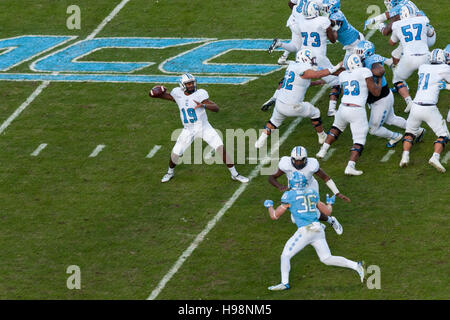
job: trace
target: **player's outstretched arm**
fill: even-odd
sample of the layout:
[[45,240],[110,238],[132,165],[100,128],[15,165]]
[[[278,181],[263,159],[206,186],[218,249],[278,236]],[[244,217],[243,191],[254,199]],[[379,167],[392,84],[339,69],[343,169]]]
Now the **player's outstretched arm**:
[[320,200],[317,204],[317,207],[321,213],[327,216],[330,216],[332,212],[332,205],[330,204],[326,204],[321,201]]
[[280,205],[275,209],[273,207],[273,201],[271,200],[267,200],[264,202],[264,206],[268,209],[270,217],[272,220],[276,220],[280,218],[290,206],[291,205],[287,204],[284,203]]
[[342,68],[343,62],[340,62],[340,63],[333,67],[328,69],[318,70],[317,71],[312,69],[306,70],[301,77],[301,78],[306,79],[316,79],[325,77],[334,74],[340,70]]
[[332,180],[330,176],[329,176],[321,169],[320,169],[314,174],[317,176],[321,178],[326,184],[328,188],[332,191],[334,195],[338,196],[338,197],[346,202],[351,202],[351,200],[346,196],[342,194],[341,194],[333,180]]
[[276,179],[286,173],[278,169],[278,171],[269,177],[269,183],[276,187],[278,189],[283,192],[289,189],[289,187],[281,184]]
[[212,101],[206,99],[201,102],[194,101],[197,105],[193,108],[195,109],[200,108],[204,108],[209,110],[213,112],[218,112],[219,110],[219,108],[217,104]]

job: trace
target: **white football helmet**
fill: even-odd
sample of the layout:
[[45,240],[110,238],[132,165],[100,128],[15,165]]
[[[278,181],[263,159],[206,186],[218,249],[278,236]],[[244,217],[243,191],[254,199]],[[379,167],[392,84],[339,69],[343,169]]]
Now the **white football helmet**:
[[301,146],[297,146],[292,149],[291,154],[291,162],[294,167],[298,170],[299,170],[303,168],[307,165],[307,152],[305,148]]
[[316,57],[312,52],[311,50],[307,49],[303,49],[299,51],[298,51],[296,55],[296,60],[297,62],[301,62],[309,64],[312,66],[316,66],[317,65],[316,61]]
[[321,11],[321,8],[319,4],[313,1],[308,1],[304,6],[302,12],[303,12],[303,16],[307,19],[311,19],[315,18],[319,16]]
[[408,4],[404,4],[406,5],[402,6],[400,13],[400,17],[402,21],[403,20],[411,18],[416,16],[416,11],[414,7]]
[[[189,73],[186,73],[182,75],[180,81],[179,79],[179,84],[181,88],[182,88],[184,92],[192,93],[196,91],[197,89],[197,83],[196,79],[193,75]],[[191,83],[189,82],[194,82],[194,86],[192,90],[188,90],[186,86],[187,83]]]
[[345,59],[344,64],[345,69],[351,72],[352,71],[358,68],[364,67],[361,61],[361,59],[356,53],[352,54]]
[[447,62],[446,55],[443,49],[435,49],[431,52],[430,57],[430,63],[433,64],[443,64]]

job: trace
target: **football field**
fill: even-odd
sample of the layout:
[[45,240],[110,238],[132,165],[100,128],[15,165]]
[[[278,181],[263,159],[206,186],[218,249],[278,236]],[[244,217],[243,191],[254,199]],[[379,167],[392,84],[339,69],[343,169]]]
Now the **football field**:
[[[429,127],[423,141],[413,146],[410,166],[399,168],[402,145],[386,149],[386,139],[368,135],[366,147],[356,166],[365,173],[357,178],[343,175],[353,143],[349,127],[332,146],[335,150],[327,160],[320,162],[322,169],[333,178],[340,191],[352,200],[349,204],[337,198],[333,213],[345,229],[339,237],[327,223],[326,235],[332,254],[378,267],[380,288],[376,289],[360,282],[356,271],[323,265],[310,245],[291,259],[290,291],[270,292],[266,287],[280,283],[280,256],[285,243],[296,230],[287,213],[277,221],[271,220],[263,203],[267,198],[279,203],[282,193],[268,183],[268,175],[260,175],[261,162],[236,164],[239,173],[252,179],[247,185],[232,180],[224,164],[182,164],[176,167],[174,178],[166,184],[159,182],[166,172],[173,144],[172,133],[182,127],[177,104],[148,97],[149,90],[158,83],[172,89],[181,73],[190,72],[199,78],[199,85],[221,109],[218,113],[208,112],[208,119],[214,128],[224,133],[228,129],[261,130],[274,109],[262,113],[260,107],[273,93],[285,70],[276,63],[282,51],[267,54],[267,49],[273,38],[290,39],[291,33],[285,25],[290,13],[287,1],[259,0],[158,0],[1,0],[0,8],[0,299],[246,299],[450,299],[449,231],[450,195],[450,172],[442,174],[428,164],[436,137]],[[294,146],[303,145],[313,158],[320,148],[309,120],[298,121],[288,117],[279,130],[279,157],[289,155]],[[436,0],[416,0],[416,5],[426,13],[437,33],[436,48],[444,48],[450,41],[449,7]],[[365,11],[370,4],[385,8],[382,0],[365,1],[341,0],[341,8],[351,23],[363,34],[364,21],[371,15]],[[312,86],[305,97],[321,110],[325,131],[331,127],[334,118],[327,117],[328,91]],[[378,54],[389,57],[393,48],[377,30],[369,34]],[[68,289],[68,266],[79,266],[81,289]],[[80,8],[80,28],[69,29],[67,8],[73,4]],[[329,44],[328,56],[333,64],[341,62],[345,52],[340,44]],[[438,107],[445,119],[450,103],[449,91],[441,91]],[[404,99],[395,94],[395,113],[406,118]],[[450,149],[448,145],[440,157],[445,167],[450,170]],[[412,98],[416,93],[418,76],[414,74],[408,81]],[[319,181],[321,198],[331,191]],[[387,80],[391,83],[392,70],[386,67]]]

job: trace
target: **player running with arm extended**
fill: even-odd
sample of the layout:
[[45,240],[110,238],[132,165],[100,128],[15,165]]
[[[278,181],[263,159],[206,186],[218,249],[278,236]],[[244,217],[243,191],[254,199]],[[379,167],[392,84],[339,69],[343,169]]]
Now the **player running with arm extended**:
[[432,156],[429,160],[429,164],[436,168],[440,172],[445,172],[446,170],[440,162],[440,156],[446,145],[449,140],[449,132],[445,121],[437,108],[437,104],[440,90],[450,88],[447,84],[450,80],[450,67],[446,58],[445,52],[441,49],[434,49],[431,54],[430,63],[421,65],[418,72],[419,78],[417,92],[407,121],[403,145],[403,152],[400,167],[406,167],[409,163],[409,154],[413,144],[414,138],[418,133],[420,124],[424,121],[427,123],[436,135],[437,139],[434,143],[434,152]]
[[174,169],[179,159],[183,154],[186,149],[190,146],[195,138],[201,138],[205,141],[217,152],[221,155],[231,174],[231,179],[246,183],[250,179],[238,174],[232,161],[227,154],[222,140],[215,130],[208,121],[206,110],[214,112],[218,112],[219,108],[216,103],[210,100],[207,91],[203,89],[197,89],[197,82],[194,76],[188,73],[181,76],[179,83],[179,87],[175,87],[170,93],[166,92],[165,88],[161,86],[157,86],[159,91],[156,93],[156,86],[151,90],[150,96],[154,98],[159,98],[175,102],[178,105],[181,121],[184,127],[175,144],[172,151],[167,174],[162,178],[161,182],[168,182],[174,175]]
[[305,94],[311,83],[311,79],[316,78],[320,78],[328,76],[336,72],[341,68],[341,63],[329,69],[316,71],[315,68],[317,65],[315,56],[309,49],[302,49],[297,53],[295,62],[290,62],[286,70],[282,86],[277,95],[275,106],[272,116],[266,124],[262,133],[255,144],[255,148],[261,148],[273,130],[277,129],[283,122],[286,117],[293,117],[310,118],[313,125],[318,135],[319,141],[319,145],[325,141],[326,135],[322,126],[322,122],[320,114],[320,110],[308,102],[304,101]]
[[[320,165],[316,158],[308,157],[306,149],[301,146],[297,146],[292,149],[290,157],[286,156],[282,157],[279,162],[277,171],[269,177],[269,183],[271,184],[279,190],[283,192],[290,188],[278,182],[278,178],[285,174],[288,182],[296,172],[304,175],[307,180],[308,186],[318,193],[319,193],[319,185],[314,176],[318,177],[325,182],[327,186],[332,192],[333,194],[346,202],[350,202],[350,199],[340,192],[335,183],[325,172],[320,166]],[[338,234],[342,234],[342,227],[335,218],[322,215],[320,219],[321,221],[325,221],[332,225],[335,230]]]
[[374,79],[372,72],[368,69],[363,67],[361,60],[357,54],[353,54],[348,57],[344,63],[346,70],[339,75],[339,78],[343,95],[335,120],[328,134],[326,141],[322,146],[316,157],[320,159],[324,158],[331,144],[334,143],[349,124],[352,133],[353,143],[351,150],[350,159],[344,172],[347,175],[361,175],[364,171],[356,170],[355,165],[357,160],[363,151],[368,131],[368,125],[367,116],[365,108],[369,92],[376,96],[381,95],[382,85],[382,78]]
[[298,229],[290,239],[285,244],[281,257],[281,283],[277,285],[271,286],[267,289],[274,291],[285,290],[290,288],[289,281],[289,275],[291,267],[290,259],[309,244],[313,246],[321,262],[327,265],[337,266],[352,269],[358,273],[361,282],[363,282],[365,277],[365,270],[363,261],[357,262],[349,260],[343,257],[331,255],[329,247],[326,240],[324,230],[325,226],[318,221],[319,210],[328,215],[332,213],[332,207],[331,203],[325,204],[319,200],[319,194],[312,189],[307,187],[307,179],[302,173],[295,172],[290,181],[291,190],[285,192],[281,199],[281,205],[274,209],[272,200],[265,200],[264,205],[268,210],[272,220],[277,220],[289,209]]

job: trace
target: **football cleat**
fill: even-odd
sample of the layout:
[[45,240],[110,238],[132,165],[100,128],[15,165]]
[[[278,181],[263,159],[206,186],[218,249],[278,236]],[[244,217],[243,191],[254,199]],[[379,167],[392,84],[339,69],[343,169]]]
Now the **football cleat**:
[[356,270],[360,277],[361,283],[364,283],[365,273],[366,275],[365,265],[364,261],[359,261],[358,263],[357,270]]
[[405,167],[409,165],[409,156],[402,156],[402,158],[399,165],[401,167]]
[[250,180],[246,177],[243,176],[239,174],[235,176],[231,176],[232,179],[238,181],[242,183],[248,183],[249,181]]
[[403,135],[397,132],[396,134],[397,134],[395,138],[390,139],[386,145],[386,147],[391,148],[395,147],[396,143],[397,144],[401,139],[402,141]]
[[258,149],[262,147],[265,143],[265,142],[268,138],[268,135],[267,134],[263,132],[255,143],[255,148]]
[[270,54],[277,48],[281,46],[281,41],[277,38],[275,38],[272,43],[268,49],[268,53]]
[[344,175],[349,175],[358,176],[363,174],[363,171],[359,170],[355,170],[357,169],[350,166],[347,166],[344,172],[346,174]]
[[276,100],[277,99],[273,98],[273,97],[268,100],[261,106],[261,110],[263,111],[267,111],[271,106],[275,105],[276,101]]
[[329,216],[329,220],[331,220],[330,224],[334,229],[337,234],[340,235],[343,233],[343,228],[342,226],[335,217],[331,216],[330,218]]
[[172,174],[168,173],[166,174],[165,174],[161,180],[162,183],[168,182],[174,175],[172,172]]
[[446,170],[442,165],[438,159],[436,157],[432,156],[429,160],[428,163],[434,167],[440,172],[445,173],[446,171]]
[[336,109],[334,108],[329,108],[327,114],[328,117],[334,117],[336,113]]
[[322,147],[316,155],[317,158],[322,159],[324,158],[327,152],[328,151],[323,148]]
[[426,129],[424,128],[422,128],[422,130],[420,134],[416,137],[415,142],[416,143],[418,143],[422,141],[424,136],[426,132]]
[[287,58],[287,57],[283,55],[278,59],[277,63],[280,65],[288,65]]
[[321,143],[321,145],[325,142],[327,137],[327,132],[326,134],[323,130],[321,133],[318,133],[318,141],[320,145]]
[[289,284],[284,284],[280,283],[280,284],[268,287],[268,290],[275,291],[287,290],[291,288],[290,287]]

